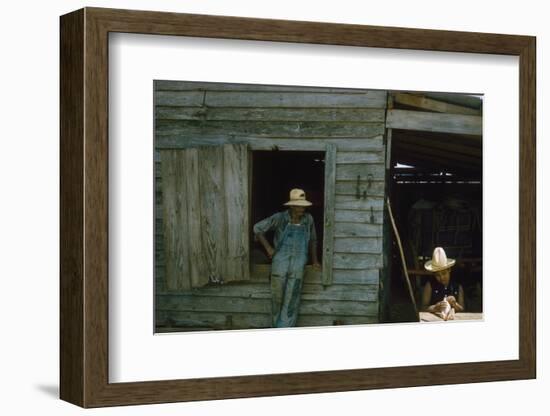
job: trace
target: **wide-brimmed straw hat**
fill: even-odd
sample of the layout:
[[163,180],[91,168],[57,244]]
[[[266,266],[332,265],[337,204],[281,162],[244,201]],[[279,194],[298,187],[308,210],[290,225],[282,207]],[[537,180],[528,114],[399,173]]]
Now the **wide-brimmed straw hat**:
[[443,248],[441,247],[436,247],[433,252],[432,259],[426,262],[424,266],[427,271],[435,272],[447,269],[455,265],[455,259],[448,258]]
[[290,200],[283,205],[290,206],[310,206],[313,204],[312,203],[306,200],[305,192],[301,189],[292,189],[290,192]]

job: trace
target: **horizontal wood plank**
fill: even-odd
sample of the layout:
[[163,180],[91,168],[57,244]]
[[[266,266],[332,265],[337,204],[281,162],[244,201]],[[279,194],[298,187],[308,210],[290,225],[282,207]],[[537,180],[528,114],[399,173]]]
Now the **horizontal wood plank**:
[[382,237],[382,224],[348,223],[350,222],[335,222],[335,231],[334,233],[335,237]]
[[383,180],[372,180],[363,174],[361,176],[358,184],[357,178],[350,180],[337,180],[335,190],[336,195],[355,196],[356,198],[358,191],[361,197],[366,192],[366,197],[384,197],[385,183]]
[[335,205],[336,209],[349,210],[364,210],[366,211],[371,209],[371,207],[376,210],[382,210],[384,206],[384,200],[380,197],[368,197],[364,198],[362,197],[358,199],[354,196],[340,195],[336,195],[335,200]]
[[460,134],[482,136],[482,116],[451,114],[435,113],[392,109],[387,111],[386,127],[394,129],[414,130],[435,132]]
[[379,211],[375,210],[371,211],[357,210],[347,210],[337,209],[335,212],[335,218],[336,222],[358,223],[377,224],[383,224],[383,211]]
[[405,93],[393,93],[392,95],[394,103],[401,104],[426,110],[436,112],[456,114],[477,115],[481,115],[481,110],[479,109],[454,104],[430,98],[421,93],[417,94]]
[[338,252],[334,254],[333,261],[334,268],[353,269],[378,268],[383,267],[382,261],[382,257],[378,254],[354,253],[338,253]]
[[215,91],[226,91],[241,92],[245,91],[262,92],[288,92],[293,93],[300,92],[340,93],[361,94],[370,90],[355,88],[341,88],[331,87],[280,85],[252,84],[213,82],[187,81],[168,80],[154,80],[154,91],[178,91],[182,92],[189,91],[202,91],[206,90]]
[[198,328],[206,330],[264,328],[271,327],[270,313],[244,313],[234,312],[230,313],[201,311],[173,310],[158,310],[155,314],[156,330],[161,333],[166,332],[178,332],[178,330],[194,330]]
[[[333,284],[338,285],[354,285],[352,284],[363,285],[378,284],[379,278],[379,268],[371,268],[369,269],[333,269]],[[259,283],[264,284],[269,281],[270,268],[270,264],[261,264],[257,265],[251,265],[251,283]],[[321,273],[313,271],[311,266],[306,266],[306,272],[304,276],[304,285],[310,284],[317,285],[321,284]],[[155,280],[164,280],[164,267],[162,263],[157,261],[155,265]],[[160,257],[156,260],[162,260]]]
[[[201,328],[206,330],[249,329],[271,329],[271,319],[269,314],[258,314],[235,313],[227,314],[212,312],[174,311],[159,311],[156,315],[157,332],[161,333],[166,332],[193,331],[196,328]],[[296,327],[313,327],[341,325],[361,325],[377,323],[379,319],[375,316],[320,315],[313,315],[299,314]],[[166,323],[170,323],[171,327],[165,327]]]
[[[217,301],[213,298],[225,297],[232,298],[259,299],[271,299],[271,290],[269,281],[261,282],[234,283],[215,285],[208,285],[202,288],[198,288],[178,293],[168,292],[158,292],[154,295],[158,297],[172,297],[185,296],[208,297],[212,298],[212,302]],[[346,285],[336,284],[328,286],[304,282],[303,286],[301,299],[312,300],[343,300],[372,302],[377,301],[378,295],[378,284],[348,284]]]
[[366,268],[362,269],[334,269],[333,274],[333,284],[379,284],[380,270],[375,268]]
[[454,93],[446,92],[422,92],[426,97],[449,103],[471,108],[476,109],[481,109],[483,103],[481,98],[482,94],[476,94],[479,96],[474,96],[467,94]]
[[[386,91],[370,90],[350,93],[344,92],[312,92],[296,91],[290,92],[268,91],[205,91],[191,91],[183,93],[176,91],[156,91],[155,96],[155,104],[160,106],[203,105],[210,107],[320,107],[386,108]],[[187,104],[190,100],[194,104]]]
[[373,181],[379,180],[383,180],[385,176],[385,164],[360,164],[337,164],[336,169],[336,179],[340,181],[343,180],[354,180],[356,181],[359,176],[361,180],[366,180],[369,178]]
[[385,123],[385,109],[329,108],[226,108],[204,107],[173,107],[157,106],[155,110],[155,120],[189,120],[216,121],[292,121],[341,122],[345,121],[354,122]]
[[363,253],[382,254],[382,239],[375,237],[358,237],[354,238],[348,237],[343,238],[338,236],[334,241],[334,251],[342,253]]
[[155,124],[155,132],[157,136],[168,135],[184,135],[200,137],[204,135],[266,136],[289,137],[336,137],[340,136],[353,137],[370,137],[384,134],[384,123],[343,122],[327,122],[299,121],[295,122],[287,121],[210,121],[206,122],[193,120],[157,120]]
[[383,134],[359,137],[344,137],[332,138],[312,137],[295,139],[281,136],[266,137],[242,135],[225,135],[221,134],[213,135],[201,135],[198,137],[192,134],[182,133],[183,134],[165,135],[157,135],[155,138],[155,148],[159,150],[162,149],[173,149],[194,147],[212,145],[221,145],[227,143],[247,143],[251,150],[283,150],[324,151],[328,142],[336,145],[338,151],[362,151],[379,150],[383,145]]
[[369,164],[374,163],[383,163],[385,159],[384,152],[381,151],[377,152],[346,152],[342,151],[338,153],[336,159],[336,163],[341,164],[348,164],[365,163]]
[[[170,296],[161,296],[156,298],[156,306],[158,311],[167,310],[208,312],[222,312],[227,314],[237,312],[262,313],[269,314],[271,310],[271,299],[237,298],[216,297],[216,298],[195,296],[191,295]],[[378,302],[369,302],[313,300],[308,300],[302,299],[300,303],[300,310],[299,314],[306,314],[364,316],[375,316],[378,312]]]

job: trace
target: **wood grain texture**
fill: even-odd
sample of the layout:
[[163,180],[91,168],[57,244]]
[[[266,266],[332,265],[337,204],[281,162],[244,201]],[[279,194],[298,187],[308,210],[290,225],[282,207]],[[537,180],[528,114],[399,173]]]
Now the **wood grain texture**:
[[481,116],[457,114],[449,114],[415,111],[391,109],[387,114],[386,124],[388,128],[409,130],[437,132],[458,134],[482,136],[482,120]]
[[84,213],[83,209],[84,189],[84,160],[83,156],[84,108],[84,12],[80,10],[60,20],[60,77],[61,81],[60,98],[60,392],[60,398],[80,406],[85,405],[84,378],[87,371],[84,359],[85,339],[85,324],[83,311],[84,295],[84,267],[83,263],[84,249]]
[[335,222],[335,229],[334,233],[335,237],[382,237],[382,226],[377,224],[378,225],[371,224],[357,223]]
[[[316,301],[336,300],[341,301],[349,300],[356,301],[364,301],[368,302],[376,300],[378,286],[375,284],[362,285],[358,284],[336,284],[326,287],[319,283],[312,283],[305,280],[302,289],[302,299]],[[198,290],[192,289],[180,294],[191,297],[204,298],[212,297],[217,298],[223,297],[232,298],[257,299],[271,299],[271,291],[269,281],[254,282],[234,282],[222,285],[211,285]],[[155,296],[177,299],[181,295],[166,291],[167,292],[157,292]]]
[[357,164],[337,164],[336,171],[336,180],[346,180],[351,181],[356,180],[358,176],[367,179],[371,174],[370,178],[373,180],[384,180],[385,167],[384,163],[376,164],[365,164],[359,163]]
[[[373,197],[384,198],[384,186],[385,182],[381,180],[369,180],[368,175],[360,175],[359,190],[360,195],[366,192],[367,197]],[[357,196],[357,177],[353,180],[340,180],[336,181],[336,195],[341,196]]]
[[87,15],[96,21],[101,22],[102,30],[118,32],[190,36],[212,38],[241,39],[288,42],[392,48],[513,55],[519,55],[532,39],[528,36],[420,29],[343,24],[234,17],[114,9],[86,8]]
[[[269,313],[260,313],[252,315],[238,313],[224,314],[207,312],[181,311],[159,311],[157,324],[160,328],[159,332],[183,332],[191,329],[193,331],[198,330],[197,327],[207,330],[227,328],[228,317],[230,317],[231,329],[245,329],[252,328],[265,329],[270,327],[271,323],[271,318]],[[339,325],[355,325],[376,323],[376,317],[368,316],[332,315],[314,315],[300,314],[297,322],[297,326],[302,327],[306,326],[313,327]]]
[[372,137],[384,134],[384,127],[382,123],[345,122],[326,122],[302,121],[298,122],[284,121],[211,121],[207,123],[195,120],[157,120],[155,130],[157,136],[170,135],[180,136],[184,135],[200,137],[204,135],[219,136],[224,135],[270,137],[274,136],[287,137],[335,137],[339,136]]
[[161,192],[161,203],[158,211],[162,211],[163,226],[158,234],[161,238],[156,240],[157,266],[162,263],[165,268],[165,282],[168,290],[180,291],[205,285],[211,280],[228,282],[238,280],[248,280],[249,276],[248,201],[248,153],[246,144],[226,144],[222,146],[160,150]]
[[[75,207],[74,218],[64,211],[61,238],[61,289],[62,397],[66,400],[84,407],[168,402],[371,389],[534,378],[536,374],[535,291],[535,104],[535,38],[526,36],[504,35],[286,21],[89,8],[62,17],[62,47],[70,50],[62,61],[62,95],[67,94],[61,101],[62,116],[61,131],[61,151],[62,175],[73,175],[61,188],[61,207]],[[378,47],[514,55],[520,57],[520,257],[519,283],[520,327],[518,360],[346,370],[124,383],[108,383],[108,179],[107,160],[108,138],[107,119],[108,97],[108,31],[155,34]],[[68,69],[74,65],[84,65],[82,72]],[[77,242],[76,248],[69,247],[71,242]]]
[[279,85],[259,84],[243,84],[237,83],[215,82],[160,80],[154,80],[154,91],[199,91],[204,92],[206,89],[214,91],[239,91],[243,92],[248,91],[263,91],[290,92],[295,92],[297,87],[305,92],[334,93],[363,93],[365,90],[354,88],[338,88],[322,87],[299,85],[289,85],[283,86]]
[[536,372],[536,43],[535,38],[531,38],[520,54],[520,167],[519,194],[520,198],[519,217],[520,248],[519,259],[519,274],[520,278],[519,287],[520,322],[519,335],[520,339],[519,352],[519,361],[523,364],[525,371],[525,378],[536,378]]
[[[187,197],[188,233],[186,237],[190,241],[195,243],[189,245],[190,249],[190,259],[192,259],[189,267],[191,287],[200,287],[207,282],[207,271],[206,260],[200,244],[202,237],[200,224],[201,214],[201,206],[199,197]],[[185,158],[184,162],[186,166],[185,182],[186,181],[185,187],[189,195],[197,196],[200,195],[199,176],[199,167],[200,165],[198,149],[195,148],[185,149]]]
[[[209,296],[202,296],[183,294],[179,294],[176,296],[157,296],[156,299],[158,310],[210,312],[216,312],[222,314],[240,313],[245,311],[251,314],[260,313],[269,314],[271,310],[271,299],[267,297],[220,296],[216,298]],[[336,315],[359,316],[375,316],[378,310],[378,306],[377,302],[373,302],[373,296],[368,296],[369,301],[348,299],[340,300],[325,299],[323,300],[315,299],[311,299],[313,296],[306,294],[300,299],[299,314],[312,315]]]
[[85,363],[84,378],[84,395],[83,406],[88,407],[102,396],[108,377],[108,230],[108,116],[107,112],[108,94],[108,32],[102,29],[100,21],[93,19],[85,8],[84,85],[84,130],[83,134],[84,148],[84,196],[83,200],[84,212],[84,275],[83,279],[85,298],[83,303],[84,315],[84,336],[85,340],[84,357]]
[[224,187],[226,205],[225,210],[227,229],[227,251],[225,257],[226,266],[225,281],[249,280],[249,217],[248,212],[249,190],[248,163],[249,159],[248,148],[246,144],[235,145],[231,144],[223,145]]
[[342,253],[359,253],[382,254],[382,239],[374,237],[359,237],[355,238],[345,237],[343,238],[336,238],[334,242],[334,251]]
[[374,108],[376,109],[352,108],[347,109],[341,108],[258,108],[263,103],[258,103],[258,107],[246,108],[233,108],[229,107],[221,108],[199,107],[172,107],[156,106],[155,115],[155,120],[192,120],[215,121],[233,120],[248,121],[256,120],[289,121],[313,121],[322,122],[341,121],[375,123],[384,123],[385,119],[385,113],[384,109]]
[[322,265],[322,283],[329,286],[333,280],[333,271],[334,263],[333,259],[334,249],[334,234],[335,212],[336,165],[337,149],[334,144],[330,143],[326,145],[325,162],[324,195],[324,229]]
[[189,239],[190,231],[189,223],[194,221],[192,216],[190,219],[188,206],[189,194],[187,187],[187,176],[185,160],[186,150],[163,150],[161,154],[161,164],[163,181],[162,204],[163,209],[164,241],[166,276],[166,285],[169,290],[184,290],[192,287],[191,271],[190,267],[191,259],[191,248],[189,243],[194,240]]
[[299,138],[277,137],[261,137],[260,141],[257,136],[244,136],[204,135],[199,137],[183,133],[178,135],[157,136],[155,145],[159,149],[196,147],[202,145],[216,145],[226,143],[247,143],[252,151],[261,150],[285,150],[308,151],[324,151],[328,142],[336,145],[337,150],[350,151],[362,151],[379,150],[383,146],[382,141],[383,135],[378,135],[366,137],[357,137],[343,136],[336,138],[304,137]]
[[227,272],[224,256],[227,251],[227,237],[225,211],[226,202],[224,189],[223,164],[223,147],[212,146],[199,148],[199,161],[201,165],[199,171],[199,183],[200,191],[197,196],[200,200],[201,212],[201,243],[206,265],[208,280],[222,280]]
[[383,210],[359,210],[361,209],[354,210],[336,209],[335,214],[335,218],[336,222],[348,223],[367,224],[383,224]]
[[430,111],[454,114],[481,115],[481,109],[476,109],[468,107],[447,103],[446,102],[432,99],[421,94],[397,93],[392,94],[394,102],[397,103]]
[[[327,204],[327,217],[334,216],[335,192],[341,208],[358,209],[368,209],[372,206],[381,209],[372,199],[359,204],[354,200],[357,190],[355,184],[352,193],[343,198],[349,187],[343,181],[339,181],[341,195],[335,189],[334,179],[335,163],[359,165],[383,163],[383,143],[379,134],[384,130],[385,108],[376,108],[385,106],[386,91],[311,88],[284,86],[269,86],[245,84],[202,83],[181,81],[164,81],[155,83],[156,120],[163,122],[165,128],[178,130],[179,134],[169,134],[173,147],[182,148],[189,145],[236,146],[249,145],[251,149],[282,149],[278,146],[282,141],[285,150],[312,150],[312,144],[322,149],[333,148],[336,158],[328,152],[326,176],[333,179],[326,179],[325,195],[333,201]],[[341,235],[338,241],[339,247],[350,252],[372,252],[377,244],[367,240],[358,243],[357,239],[345,242],[346,235]],[[325,266],[320,274],[306,272],[305,281],[322,278],[326,285],[330,285],[332,270],[331,252],[325,246],[324,253]],[[156,275],[160,280],[164,275],[163,267],[168,267],[168,260],[160,233],[155,248],[156,266],[161,271]],[[245,178],[244,173],[233,178],[225,173],[226,201],[228,195],[239,195],[239,188],[228,192],[227,185],[238,187],[240,178]],[[254,314],[260,313],[243,300],[240,318],[241,325],[246,321],[245,313],[251,313],[251,323],[255,322]],[[252,279],[267,281],[269,274],[269,268],[253,266]],[[369,199],[380,187],[380,181],[368,180],[362,185],[369,188]],[[329,227],[322,226],[325,234],[324,245],[334,246],[334,239],[329,235],[333,227],[332,221]],[[168,149],[162,141],[166,134],[157,132],[156,138],[157,152]],[[237,251],[240,243],[229,238],[230,226],[228,221],[228,249]],[[265,136],[268,126],[273,133],[291,135],[286,139]],[[363,130],[355,131],[362,126],[374,128],[376,135]],[[304,128],[315,131],[315,136],[303,136]],[[163,184],[162,174],[157,167],[157,184]],[[239,203],[240,209],[235,209],[235,214],[244,212],[245,203]],[[217,299],[202,299],[205,308]],[[250,293],[250,287],[239,286],[243,294]],[[334,126],[346,126],[345,135]],[[219,315],[223,314],[218,305],[212,305]],[[247,135],[235,134],[237,130],[246,130]],[[347,152],[336,152],[337,147],[345,148]],[[203,289],[204,294],[213,293],[207,288]],[[227,214],[228,220],[239,216]],[[228,265],[235,256],[228,255]],[[325,299],[321,293],[316,293],[320,300]],[[183,119],[194,123],[181,124]],[[356,294],[361,295],[361,289],[357,287]],[[369,301],[377,303],[378,299],[374,297]],[[382,201],[383,191],[377,201]],[[318,316],[324,322],[323,315]],[[158,91],[159,86],[165,89]]]
[[293,108],[306,107],[321,108],[326,107],[375,108],[385,108],[386,92],[382,91],[371,90],[366,92],[356,92],[352,93],[338,92],[331,93],[321,92],[310,93],[306,92],[281,92],[277,91],[265,92],[259,91],[210,91],[185,93],[160,91],[156,93],[157,104],[161,106],[193,106],[197,107],[203,105],[207,107],[238,107],[242,108],[253,107]]

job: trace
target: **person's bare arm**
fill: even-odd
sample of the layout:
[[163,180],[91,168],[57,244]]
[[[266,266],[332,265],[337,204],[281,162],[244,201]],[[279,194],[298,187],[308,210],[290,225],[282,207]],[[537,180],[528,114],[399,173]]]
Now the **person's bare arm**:
[[318,260],[317,251],[317,247],[316,240],[311,240],[309,244],[310,251],[310,255],[312,262],[313,267],[317,269],[321,269],[321,266]]
[[276,213],[271,216],[264,219],[260,221],[253,226],[253,230],[254,234],[256,240],[259,241],[264,248],[267,254],[270,259],[273,257],[275,250],[268,241],[265,236],[265,233],[275,228],[277,223],[278,218],[280,214]]
[[309,244],[310,258],[314,269],[319,270],[322,268],[318,260],[317,251],[317,236],[315,224],[313,217],[308,212],[308,218],[310,223],[309,225],[310,237]]
[[263,233],[259,233],[255,235],[266,251],[267,254],[270,259],[272,258],[274,253],[274,249],[269,242],[268,242]]
[[453,296],[449,296],[447,299],[452,308],[454,308],[456,313],[457,312],[463,312],[465,308],[464,307],[464,293],[463,289],[461,285],[459,285],[459,289],[458,300]]
[[457,312],[463,312],[465,308],[464,307],[465,303],[464,302],[464,293],[463,289],[461,285],[459,285],[459,289],[458,300],[456,299],[452,296],[448,299],[451,305],[455,310]]
[[422,295],[421,311],[428,311],[429,307],[430,307],[429,303],[431,298],[432,290],[430,282],[427,282],[424,287]]
[[464,311],[465,309],[465,296],[464,291],[462,285],[459,285],[459,297],[458,302],[461,309],[456,311]]
[[432,290],[431,283],[427,282],[424,287],[424,289],[422,295],[422,302],[421,311],[431,312],[436,313],[434,312],[439,312],[441,311],[443,307],[442,302],[437,302],[436,304],[430,305],[431,296],[432,294]]

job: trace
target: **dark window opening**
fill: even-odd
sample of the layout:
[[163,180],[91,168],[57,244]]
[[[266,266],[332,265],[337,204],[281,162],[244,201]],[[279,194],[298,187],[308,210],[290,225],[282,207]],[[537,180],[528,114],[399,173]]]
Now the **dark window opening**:
[[[315,224],[317,236],[317,253],[320,262],[322,257],[324,213],[324,161],[325,153],[317,151],[253,151],[252,156],[251,227],[257,222],[278,212],[288,209],[284,204],[289,200],[290,189],[297,188],[305,190],[306,197],[313,205],[306,209],[313,217]],[[267,264],[269,261],[261,244],[251,239],[251,261],[256,264]],[[266,234],[268,241],[273,242],[273,232]]]

